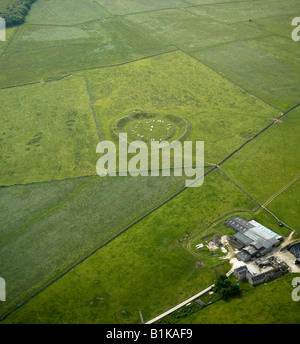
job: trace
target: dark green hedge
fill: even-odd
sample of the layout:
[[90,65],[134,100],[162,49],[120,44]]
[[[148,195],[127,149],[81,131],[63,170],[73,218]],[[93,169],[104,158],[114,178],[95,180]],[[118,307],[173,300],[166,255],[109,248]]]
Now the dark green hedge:
[[25,22],[25,18],[29,11],[31,7],[32,3],[36,2],[38,0],[15,0],[14,3],[7,8],[2,12],[0,12],[0,17],[4,18],[6,22],[6,26],[9,27],[19,25],[24,23]]

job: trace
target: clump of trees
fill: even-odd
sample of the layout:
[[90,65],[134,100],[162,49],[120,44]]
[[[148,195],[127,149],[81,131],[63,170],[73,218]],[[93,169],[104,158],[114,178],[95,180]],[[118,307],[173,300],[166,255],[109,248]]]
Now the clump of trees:
[[5,9],[2,13],[0,11],[0,17],[4,18],[6,22],[6,27],[10,27],[22,24],[25,22],[25,18],[28,13],[30,9],[32,4],[38,0],[15,0],[10,6]]
[[239,296],[241,292],[239,286],[230,281],[226,274],[221,274],[223,275],[220,275],[215,283],[215,287],[214,288],[216,292],[220,294],[220,295],[224,300],[228,300],[230,298],[235,296]]

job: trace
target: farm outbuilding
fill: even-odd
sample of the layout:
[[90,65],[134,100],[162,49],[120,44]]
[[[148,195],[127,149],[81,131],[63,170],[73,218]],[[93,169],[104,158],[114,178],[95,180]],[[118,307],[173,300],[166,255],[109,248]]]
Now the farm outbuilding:
[[238,252],[237,259],[245,262],[250,260],[255,257],[260,257],[271,251],[274,247],[279,245],[282,237],[268,228],[262,225],[254,220],[249,221],[249,222],[239,217],[235,217],[227,221],[226,225],[236,231],[236,233],[233,237],[233,242],[238,242],[241,246],[241,252]]

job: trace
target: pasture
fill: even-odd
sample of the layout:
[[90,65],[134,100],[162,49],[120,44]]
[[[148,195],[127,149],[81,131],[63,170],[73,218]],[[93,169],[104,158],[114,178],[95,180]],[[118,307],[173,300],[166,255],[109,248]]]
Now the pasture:
[[12,4],[13,0],[0,0],[0,11],[4,11],[8,6]]
[[[3,206],[1,216],[3,225],[0,232],[0,248],[1,274],[5,276],[9,298],[5,304],[1,304],[0,313],[1,318],[8,311],[16,306],[55,278],[92,251],[106,242],[158,205],[166,200],[184,187],[184,179],[180,177],[138,177],[114,177],[102,178],[96,177],[75,178],[70,180],[15,186],[0,189],[0,202]],[[14,252],[13,257],[9,252]]]
[[[299,277],[299,273],[295,275],[286,275],[277,280],[261,285],[256,288],[247,288],[242,297],[233,299],[228,301],[220,301],[189,316],[179,322],[181,324],[257,324],[299,324],[300,320],[298,309],[299,305],[291,299],[291,294],[293,290],[291,283],[294,277]],[[257,302],[258,298],[261,301]]]
[[105,0],[96,0],[96,2],[106,9],[109,13],[113,14],[122,15],[130,13],[141,12],[155,11],[170,8],[185,7],[189,5],[183,0],[166,0],[162,1],[158,0],[147,1],[141,0],[117,0],[113,1]]
[[81,0],[66,0],[62,1],[58,0],[54,0],[48,1],[43,0],[38,3],[33,5],[26,22],[29,24],[56,25],[73,25],[108,17],[110,15],[103,8],[98,5],[97,1],[86,0],[83,7]]
[[298,145],[300,138],[299,131],[300,119],[299,121],[300,108],[296,109],[282,117],[280,122],[276,123],[271,127],[237,153],[222,165],[222,169],[236,182],[261,204],[266,202],[276,193],[291,181],[299,174],[300,166],[300,161],[297,157],[298,153]]
[[[75,70],[116,64],[173,50],[174,48],[148,33],[121,18],[111,18],[98,21],[88,22],[74,26],[36,25],[26,25],[19,28],[15,38],[9,45],[2,57],[0,67],[0,86],[7,86],[38,81],[42,78],[46,80],[56,78]],[[22,59],[22,64],[18,63]]]
[[206,164],[217,163],[264,127],[270,123],[270,118],[279,116],[280,112],[257,98],[249,94],[181,51],[177,51],[152,58],[116,67],[90,71],[86,71],[89,80],[100,127],[102,137],[109,140],[115,140],[112,129],[117,121],[126,116],[130,116],[132,112],[138,109],[147,113],[154,113],[162,118],[168,115],[174,115],[189,121],[190,125],[189,135],[185,139],[193,141],[197,140],[205,142],[205,160]]
[[[218,256],[206,249],[200,254],[187,246],[216,234],[220,236],[231,232],[224,224],[225,219],[237,215],[255,219],[280,234],[287,236],[291,230],[278,226],[278,221],[269,213],[258,208],[257,204],[237,187],[241,187],[282,221],[299,232],[299,179],[294,180],[300,174],[299,155],[299,107],[291,111],[252,140],[254,136],[299,102],[300,53],[299,44],[291,40],[291,19],[299,15],[298,0],[231,1],[227,0],[85,0],[38,0],[32,7],[24,25],[7,30],[7,42],[0,42],[0,114],[2,121],[0,136],[0,204],[0,275],[7,280],[7,302],[0,304],[0,319],[46,286],[51,284],[6,318],[2,323],[140,323],[139,310],[147,321],[188,298],[213,283],[217,275],[228,271],[231,265],[218,250]],[[237,185],[231,182],[220,170],[207,168],[203,186],[184,190],[184,177],[114,177],[101,178],[96,176],[96,146],[100,139],[116,141],[116,132],[121,129],[130,134],[130,140],[161,138],[205,141],[205,164],[212,167],[229,157],[220,167]],[[266,322],[298,322],[294,304],[286,315],[280,311],[290,305],[290,275],[245,295],[248,321],[254,323],[258,309],[262,311],[257,319]],[[221,302],[188,318],[189,322],[218,322],[245,322],[240,300],[227,304]],[[274,315],[269,320],[254,300],[261,296],[263,300],[273,297],[267,308]],[[123,121],[137,111],[153,115],[156,126],[149,123],[147,118]],[[8,1],[0,0],[0,10]]]
[[1,103],[2,109],[1,114],[3,122],[0,135],[1,147],[1,162],[0,185],[8,185],[57,179],[95,174],[95,164],[97,160],[96,151],[96,146],[99,140],[96,126],[90,106],[84,78],[78,77],[70,77],[60,81],[48,83],[43,83],[22,87],[0,90]]
[[[201,188],[190,189],[186,190],[135,225],[129,230],[101,249],[41,293],[6,320],[10,322],[44,322],[69,322],[72,316],[74,323],[115,323],[136,323],[140,322],[138,310],[142,310],[145,320],[148,320],[194,294],[212,283],[217,273],[225,272],[229,269],[228,262],[217,258],[209,264],[199,268],[197,263],[198,259],[192,255],[183,247],[179,244],[178,239],[183,240],[187,232],[191,236],[205,228],[213,221],[224,215],[233,211],[251,210],[254,204],[217,171],[209,174]],[[128,317],[122,317],[122,310],[131,315]],[[85,294],[81,293],[82,288],[86,289]],[[275,223],[271,221],[270,225],[274,227]],[[119,287],[122,280],[122,288]]]

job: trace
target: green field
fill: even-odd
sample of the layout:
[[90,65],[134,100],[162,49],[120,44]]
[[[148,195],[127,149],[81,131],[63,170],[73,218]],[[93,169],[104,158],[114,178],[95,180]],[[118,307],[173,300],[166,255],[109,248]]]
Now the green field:
[[43,0],[38,3],[33,5],[29,15],[27,19],[27,24],[59,25],[73,25],[85,22],[99,19],[108,17],[110,14],[97,4],[97,1],[85,0],[84,6],[82,6],[82,2],[79,0],[66,0],[62,1],[58,0],[54,0],[48,1]]
[[1,11],[5,10],[8,6],[12,4],[14,0],[0,0],[0,11]]
[[191,124],[190,134],[185,139],[193,141],[197,140],[205,142],[205,163],[217,163],[223,159],[235,149],[271,122],[270,118],[279,116],[280,112],[226,80],[210,69],[180,51],[121,66],[94,71],[85,72],[89,78],[95,106],[97,111],[103,139],[114,139],[112,129],[117,121],[125,116],[129,116],[134,110],[138,109],[161,116],[174,115],[188,120]]
[[117,0],[113,1],[107,0],[96,0],[96,2],[100,4],[112,14],[125,14],[139,12],[155,11],[158,10],[170,8],[185,7],[189,5],[183,0],[166,0],[162,1],[158,0],[147,1],[143,0]]
[[[191,235],[206,228],[209,223],[223,215],[235,211],[251,210],[254,204],[217,171],[207,176],[203,187],[187,190],[147,217],[92,256],[37,296],[13,315],[16,322],[74,322],[79,323],[83,322],[104,323],[124,322],[128,323],[140,322],[138,310],[142,310],[145,320],[149,320],[161,311],[165,310],[211,284],[214,280],[216,271],[223,272],[228,270],[228,264],[222,259],[216,257],[208,265],[197,269],[197,259],[178,243],[178,239],[182,239],[188,231]],[[128,318],[122,317],[122,309],[131,314]],[[80,291],[85,285],[84,296]],[[97,297],[103,298],[100,303]],[[9,316],[6,321],[12,321]],[[277,226],[271,222],[270,226]],[[119,287],[122,280],[122,288]]]
[[258,38],[266,35],[266,33],[252,26],[245,25],[244,23],[238,23],[234,25],[228,25],[217,20],[198,16],[186,10],[172,9],[163,11],[146,13],[140,13],[126,16],[128,20],[133,22],[156,35],[164,41],[171,43],[175,46],[186,50],[190,50],[218,45],[228,42]]
[[1,162],[0,185],[7,185],[72,177],[95,174],[95,164],[97,160],[96,151],[96,146],[99,140],[96,126],[90,106],[85,80],[78,77],[70,77],[61,81],[49,83],[39,83],[31,86],[0,90],[2,108],[1,115],[4,122],[1,128],[0,140],[1,144]]
[[182,324],[266,324],[299,324],[300,320],[299,313],[299,305],[292,300],[291,294],[293,290],[291,283],[294,277],[299,277],[299,273],[295,275],[289,274],[278,280],[262,285],[257,288],[248,289],[239,300],[238,298],[227,301],[220,301],[208,307],[201,310],[179,322]]
[[[281,123],[276,123],[267,131],[251,142],[233,157],[224,163],[222,167],[224,171],[253,197],[262,204],[268,201],[271,197],[288,184],[292,180],[299,175],[300,165],[300,161],[297,157],[298,151],[300,121],[299,117],[300,109],[298,108],[282,117]],[[299,225],[294,229],[300,229]],[[252,173],[247,173],[250,169]],[[242,164],[243,168],[239,168]]]
[[[73,70],[95,67],[120,63],[163,52],[173,50],[170,46],[140,29],[121,19],[111,18],[73,26],[60,26],[26,25],[19,28],[15,38],[9,45],[3,54],[0,66],[0,85],[7,86],[36,81],[56,78]],[[18,63],[22,59],[22,64]]]
[[[109,240],[135,221],[184,187],[183,178],[178,177],[168,178],[120,177],[102,178],[98,177],[75,178],[71,180],[23,185],[0,189],[0,201],[3,205],[2,224],[0,235],[0,248],[1,274],[5,275],[9,300],[0,307],[0,316],[23,301],[89,253]],[[14,256],[9,255],[13,250]]]
[[[300,187],[299,122],[300,107],[296,107],[278,120],[279,116],[299,103],[300,54],[299,43],[291,40],[292,18],[300,16],[299,0],[117,0],[42,0],[33,4],[24,24],[6,31],[7,41],[0,43],[0,115],[2,122],[0,133],[0,274],[7,282],[7,302],[0,302],[0,319],[5,323],[141,323],[140,310],[145,322],[180,303],[213,283],[219,274],[228,272],[231,267],[223,251],[196,250],[194,245],[233,232],[224,225],[227,219],[237,215],[258,221],[285,237],[290,235],[290,227],[300,234],[299,209]],[[154,139],[205,141],[205,173],[203,187],[184,189],[186,177],[96,177],[97,145],[100,139],[116,141],[120,131],[128,133],[130,141],[141,139],[149,143]],[[228,302],[221,301],[184,319],[184,323],[299,323],[298,306],[290,298],[292,274],[255,289],[249,287],[242,297]],[[0,12],[10,1],[0,0]],[[278,221],[283,221],[287,227],[279,227]],[[268,211],[261,209],[257,203],[264,205]]]

